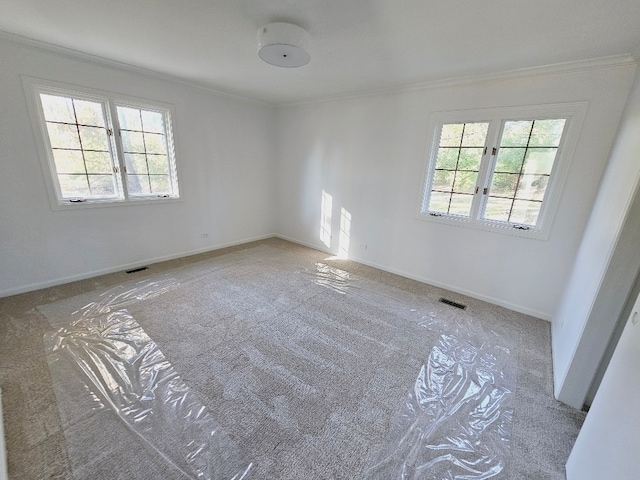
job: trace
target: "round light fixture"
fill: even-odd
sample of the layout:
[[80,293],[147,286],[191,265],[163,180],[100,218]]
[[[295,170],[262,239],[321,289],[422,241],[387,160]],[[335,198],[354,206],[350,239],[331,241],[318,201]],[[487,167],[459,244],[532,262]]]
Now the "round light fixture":
[[261,59],[267,63],[277,66],[290,68],[303,66],[309,63],[310,56],[307,50],[310,40],[310,36],[308,32],[299,26],[293,24],[281,22],[277,22],[266,25],[259,29],[257,37],[258,41],[258,54]]

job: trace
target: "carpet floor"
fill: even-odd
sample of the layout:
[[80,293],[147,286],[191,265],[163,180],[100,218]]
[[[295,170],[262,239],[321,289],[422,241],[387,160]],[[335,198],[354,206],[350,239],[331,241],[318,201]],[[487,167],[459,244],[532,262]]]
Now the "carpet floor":
[[[566,460],[585,416],[553,399],[549,324],[541,320],[281,240],[271,239],[154,265],[134,274],[118,273],[7,298],[0,299],[0,377],[10,478],[141,479],[173,478],[322,479],[345,478],[504,479],[563,479]],[[465,311],[438,301],[442,297],[466,305]]]

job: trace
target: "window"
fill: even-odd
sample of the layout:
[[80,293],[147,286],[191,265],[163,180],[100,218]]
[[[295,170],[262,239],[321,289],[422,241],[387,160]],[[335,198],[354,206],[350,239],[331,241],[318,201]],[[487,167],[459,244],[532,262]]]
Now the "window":
[[131,107],[117,106],[118,117],[124,157],[128,191],[130,195],[171,195],[174,191],[167,146],[166,119],[162,112],[146,110]]
[[441,129],[440,142],[435,163],[435,169],[429,204],[429,211],[433,212],[469,216],[470,213],[486,140],[488,123],[463,123],[461,124],[444,124]]
[[560,188],[567,170],[570,157],[585,110],[584,103],[511,109],[443,113],[433,116],[433,138],[420,212],[422,217],[442,222],[457,224],[539,238],[545,238],[548,233],[552,215],[558,201]]
[[555,119],[518,121],[508,121],[504,123],[498,150],[487,196],[486,206],[483,213],[485,219],[515,223],[528,226],[536,226],[550,177],[556,158],[566,119]]
[[58,207],[76,204],[94,204],[179,198],[179,194],[171,125],[171,107],[115,97],[103,92],[64,88],[57,85],[42,85],[28,79],[29,88],[34,92],[30,108],[41,133],[41,153],[46,164],[53,205]]

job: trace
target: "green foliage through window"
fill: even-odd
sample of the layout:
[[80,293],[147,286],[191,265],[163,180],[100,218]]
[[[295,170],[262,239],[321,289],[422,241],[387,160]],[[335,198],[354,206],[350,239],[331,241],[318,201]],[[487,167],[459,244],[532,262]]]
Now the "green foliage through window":
[[462,124],[446,124],[442,126],[438,151],[434,172],[434,179],[431,190],[430,209],[432,211],[465,216],[469,216],[484,149],[488,127],[489,123],[466,123]]
[[48,157],[58,204],[69,202],[119,201],[131,198],[178,197],[177,179],[170,125],[169,108],[141,107],[133,103],[117,103],[104,96],[92,93],[64,93],[62,89],[45,87],[33,84],[38,103]]
[[492,129],[492,122],[442,123],[439,128],[437,145],[427,181],[428,189],[424,212],[435,216],[450,215],[463,218],[476,218],[482,220],[515,224],[523,228],[536,227],[557,157],[566,122],[566,118],[542,118],[525,120],[505,120]]

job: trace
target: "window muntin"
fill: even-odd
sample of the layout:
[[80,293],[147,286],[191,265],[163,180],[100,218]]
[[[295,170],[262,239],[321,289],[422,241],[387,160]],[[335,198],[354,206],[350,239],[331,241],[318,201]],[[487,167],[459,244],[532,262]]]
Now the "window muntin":
[[39,97],[42,105],[46,129],[55,167],[61,199],[67,200],[90,197],[97,198],[117,198],[118,185],[114,170],[113,159],[106,123],[103,103],[64,96],[40,93]]
[[174,180],[171,174],[171,167],[169,159],[164,116],[161,112],[138,108],[117,106],[118,117],[123,150],[128,191],[131,196],[158,195],[172,195],[174,191]]
[[49,84],[24,76],[25,87],[36,94],[27,98],[36,133],[40,132],[42,141],[38,142],[44,166],[50,173],[48,184],[53,209],[78,204],[104,204],[179,198],[178,180],[175,159],[170,106],[123,97],[114,98],[111,94],[54,83]]
[[429,211],[469,217],[470,214],[486,140],[489,123],[477,123],[447,124],[442,125],[429,202]]
[[[418,217],[437,222],[542,239],[548,236],[555,210],[560,200],[560,193],[578,137],[579,130],[586,113],[587,102],[436,113],[432,115],[433,134]],[[479,167],[473,166],[471,174],[478,170],[472,195],[468,184],[464,190],[457,186],[454,177],[465,170],[456,155],[464,158],[462,132],[471,124],[488,125]],[[473,199],[467,200],[465,209],[456,209],[454,194],[464,194]],[[480,140],[473,145],[466,142],[465,146],[479,148]],[[454,152],[444,152],[445,147]]]
[[483,214],[484,219],[518,224],[528,226],[536,226],[549,181],[557,155],[566,119],[545,119],[547,120],[505,121],[502,130],[501,139],[490,182]]

